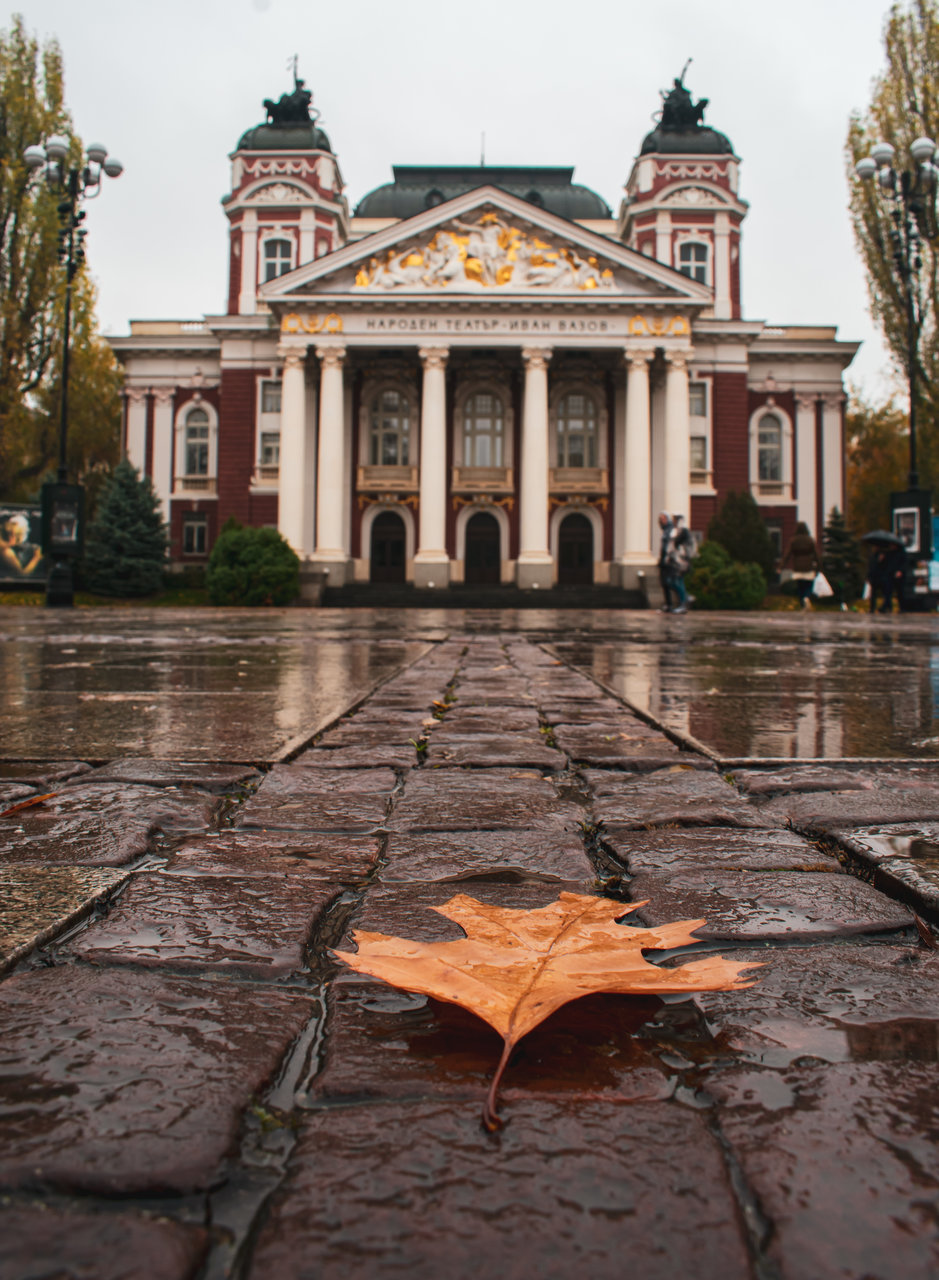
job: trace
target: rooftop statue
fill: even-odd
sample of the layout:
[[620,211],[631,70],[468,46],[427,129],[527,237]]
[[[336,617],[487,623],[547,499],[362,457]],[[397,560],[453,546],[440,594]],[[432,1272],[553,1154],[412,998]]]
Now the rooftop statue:
[[309,123],[313,117],[310,108],[313,93],[305,88],[305,81],[295,75],[295,87],[292,93],[282,95],[277,102],[266,98],[262,103],[269,117],[269,123],[276,125],[282,124]]
[[699,128],[703,122],[703,115],[709,100],[705,98],[694,103],[688,90],[684,87],[683,80],[691,60],[689,59],[680,77],[673,80],[673,87],[669,92],[662,91],[663,105],[659,124],[662,129],[674,132],[682,132]]

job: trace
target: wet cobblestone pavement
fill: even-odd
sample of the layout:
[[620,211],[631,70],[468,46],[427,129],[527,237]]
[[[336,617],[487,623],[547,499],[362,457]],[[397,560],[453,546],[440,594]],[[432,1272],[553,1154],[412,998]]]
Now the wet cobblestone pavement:
[[[781,1280],[927,1280],[939,1273],[939,951],[939,770],[922,701],[881,753],[779,751],[779,733],[758,750],[733,723],[696,721],[689,673],[644,700],[636,678],[640,649],[658,647],[659,674],[682,643],[653,620],[628,623],[632,637],[560,634],[546,622],[427,617],[349,632],[356,659],[335,676],[338,619],[319,616],[287,646],[276,626],[235,616],[219,639],[203,720],[164,714],[152,753],[125,745],[151,731],[150,713],[126,705],[118,734],[106,699],[81,702],[83,666],[59,690],[59,708],[83,709],[70,745],[42,727],[26,746],[29,681],[18,675],[24,703],[0,738],[0,808],[53,791],[53,797],[0,818],[0,1279],[70,1275],[106,1280],[334,1280],[621,1277]],[[542,907],[565,889],[641,902],[640,923],[705,917],[700,950],[763,963],[753,987],[680,1000],[592,995],[562,1008],[519,1044],[504,1080],[504,1130],[485,1134],[478,1114],[501,1040],[473,1015],[335,967],[329,953],[363,929],[434,941],[459,937],[459,927],[432,910],[460,891],[501,907]],[[227,727],[219,689],[249,649],[258,662],[279,647],[300,706],[270,689]],[[795,669],[809,633],[828,645],[876,645],[883,630],[796,621],[777,632],[775,670]],[[114,642],[119,653],[169,651],[170,637],[132,622]],[[930,670],[932,630],[912,628],[906,669]],[[700,643],[726,647],[721,621]],[[93,665],[94,639],[73,642]]]

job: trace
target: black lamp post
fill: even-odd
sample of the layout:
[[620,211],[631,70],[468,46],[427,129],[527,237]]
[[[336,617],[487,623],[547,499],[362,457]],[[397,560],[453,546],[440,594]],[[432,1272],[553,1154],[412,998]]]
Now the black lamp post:
[[123,170],[121,162],[108,156],[106,148],[100,144],[90,144],[81,167],[67,167],[69,143],[65,137],[53,136],[44,144],[28,147],[23,156],[30,171],[43,170],[48,185],[60,196],[59,214],[58,256],[65,270],[66,283],[64,313],[58,471],[56,480],[42,486],[42,551],[53,560],[47,579],[46,606],[72,606],[74,594],[73,564],[82,554],[84,531],[84,491],[81,484],[69,484],[67,464],[68,397],[71,328],[71,294],[73,281],[84,260],[84,238],[82,202],[100,195],[102,174],[117,178]]
[[907,605],[928,601],[927,569],[933,553],[931,491],[920,487],[917,457],[917,382],[919,359],[919,344],[924,308],[920,277],[922,268],[921,242],[939,240],[936,205],[939,170],[933,160],[937,146],[931,138],[919,137],[910,145],[910,167],[899,172],[894,168],[895,149],[890,143],[880,142],[855,167],[856,174],[865,181],[877,180],[890,220],[889,259],[900,288],[906,316],[906,365],[909,401],[909,466],[907,491],[890,494],[893,529],[906,542],[908,571],[903,589]]

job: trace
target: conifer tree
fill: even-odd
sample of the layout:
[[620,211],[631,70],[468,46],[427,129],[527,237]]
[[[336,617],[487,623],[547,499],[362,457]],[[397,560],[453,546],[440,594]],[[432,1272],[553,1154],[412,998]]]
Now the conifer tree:
[[707,539],[722,546],[735,562],[758,564],[767,583],[776,575],[776,555],[770,536],[758,507],[751,494],[731,491],[709,524],[707,530]]
[[862,594],[864,578],[862,551],[858,542],[846,525],[844,516],[836,506],[831,512],[823,533],[822,555],[823,571],[834,593],[834,600],[840,604],[855,600]]
[[100,499],[97,515],[88,532],[84,564],[84,582],[91,591],[122,598],[150,595],[162,588],[167,546],[166,528],[161,515],[159,501],[149,478],[141,478],[136,469],[125,459],[117,465]]

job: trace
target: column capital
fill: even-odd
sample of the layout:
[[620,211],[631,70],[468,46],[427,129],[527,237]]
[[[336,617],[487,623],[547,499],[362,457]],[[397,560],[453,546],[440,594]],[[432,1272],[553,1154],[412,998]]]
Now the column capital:
[[171,401],[175,394],[175,388],[171,387],[160,387],[153,390],[154,397],[157,404],[164,404]]
[[647,368],[649,363],[653,360],[655,353],[654,349],[645,349],[641,348],[627,347],[624,352],[624,357],[629,368],[640,372]]
[[150,393],[150,388],[144,387],[124,387],[124,393],[131,403],[139,403],[144,401]]
[[336,368],[341,368],[347,353],[345,346],[338,345],[334,346],[324,346],[316,346],[316,354],[321,360],[323,369]]
[[824,404],[826,409],[838,409],[846,403],[847,398],[843,393],[837,392],[835,393],[828,393],[823,396]]
[[542,369],[546,367],[551,358],[553,350],[551,347],[523,347],[521,351],[522,358],[526,365],[530,369]]
[[815,393],[801,392],[797,392],[795,398],[797,409],[806,412],[814,412],[818,397]]
[[419,347],[418,353],[425,370],[430,369],[441,369],[445,368],[449,355],[449,347],[443,346]]
[[297,365],[303,363],[306,355],[306,347],[287,346],[280,344],[277,348],[277,356],[282,361],[285,368]]
[[694,356],[693,350],[689,348],[677,349],[671,350],[666,348],[664,352],[665,358],[670,367],[677,370],[686,370]]

